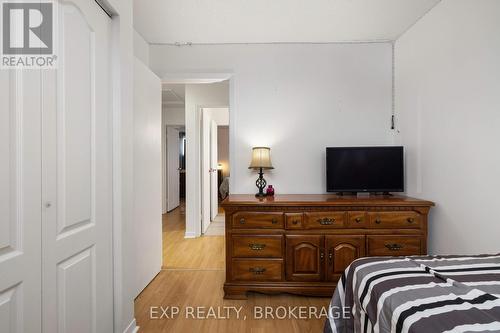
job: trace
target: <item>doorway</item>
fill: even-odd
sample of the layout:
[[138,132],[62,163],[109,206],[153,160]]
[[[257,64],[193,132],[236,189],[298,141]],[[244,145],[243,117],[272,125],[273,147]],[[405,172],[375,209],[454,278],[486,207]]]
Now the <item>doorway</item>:
[[185,196],[185,146],[186,142],[185,137],[185,131],[183,126],[174,126],[166,125],[165,130],[166,161],[165,165],[164,176],[166,184],[166,212],[169,212],[179,207]]
[[182,206],[183,200],[185,196],[185,178],[186,174],[185,161],[186,144],[185,127],[185,84],[162,84],[162,85],[162,186],[162,198],[163,214],[170,212],[177,208]]
[[220,209],[219,203],[228,195],[229,187],[229,108],[201,108],[201,147],[202,151],[201,158],[202,185],[201,189],[202,193],[202,234],[207,235],[224,235],[224,217],[223,213]]
[[[185,130],[182,149],[184,153],[183,157],[185,168],[181,167],[179,184],[180,186],[179,195],[185,193],[185,205],[182,205],[182,198],[178,201],[181,208],[185,207],[184,225],[185,229],[184,238],[191,238],[200,237],[206,229],[202,225],[204,213],[203,209],[208,212],[206,221],[211,222],[217,216],[219,199],[216,191],[212,191],[212,196],[208,195],[202,208],[204,194],[202,190],[202,178],[206,177],[209,170],[213,174],[211,188],[219,187],[218,168],[218,161],[214,156],[206,168],[202,165],[203,155],[202,142],[203,130],[202,132],[203,109],[226,109],[225,123],[219,123],[216,127],[229,125],[229,113],[230,80],[218,77],[211,79],[164,79],[162,86],[162,100],[163,108],[162,117],[164,126],[183,126]],[[167,135],[166,130],[162,134],[162,142],[164,154],[164,182],[163,199],[164,203],[163,214],[177,207],[177,202],[168,205],[168,178],[165,172],[167,166],[166,139]],[[220,178],[225,181],[227,194],[229,179],[228,175],[224,175]],[[229,160],[224,165],[228,172]],[[204,187],[210,187],[210,179]],[[216,138],[216,130],[212,132]],[[175,166],[169,169],[174,170]]]
[[[228,193],[229,171],[229,81],[217,82],[210,83],[183,84],[179,83],[162,83],[162,107],[164,170],[163,175],[164,181],[163,247],[163,269],[174,269],[208,267],[215,268],[224,263],[223,248],[224,220],[219,209],[219,202]],[[191,257],[187,258],[185,253],[189,253],[199,246],[213,250],[203,250],[198,253],[199,262]],[[197,220],[194,225],[189,219],[189,210],[197,210]],[[206,227],[202,229],[203,209],[206,213]],[[224,182],[226,185],[223,197],[219,190]],[[209,233],[205,233],[211,223],[212,227]],[[199,190],[192,191],[195,184]],[[220,236],[218,237],[199,237],[201,236]],[[192,228],[196,223],[196,229]],[[203,180],[206,184],[202,185]]]

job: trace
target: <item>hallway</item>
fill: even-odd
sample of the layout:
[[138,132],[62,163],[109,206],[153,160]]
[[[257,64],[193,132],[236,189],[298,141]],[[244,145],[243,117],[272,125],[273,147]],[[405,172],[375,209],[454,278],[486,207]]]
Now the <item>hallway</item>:
[[213,270],[224,270],[225,259],[224,244],[224,236],[206,236],[189,239],[184,238],[185,234],[185,203],[182,201],[180,206],[172,211],[163,215],[162,227],[163,231],[163,269],[182,269]]
[[218,214],[210,224],[204,234],[206,236],[224,236],[225,234],[225,217],[223,209],[219,206],[219,212]]

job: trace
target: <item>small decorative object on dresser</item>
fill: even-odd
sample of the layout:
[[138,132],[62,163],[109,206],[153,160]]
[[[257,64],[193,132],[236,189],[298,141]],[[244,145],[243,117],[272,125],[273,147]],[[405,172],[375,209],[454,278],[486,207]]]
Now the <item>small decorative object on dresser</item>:
[[341,196],[333,195],[277,195],[267,198],[257,198],[251,195],[231,195],[222,202],[226,217],[226,281],[224,285],[225,298],[245,299],[247,291],[270,293],[286,292],[305,295],[331,296],[343,271],[354,259],[365,256],[423,255],[427,253],[427,215],[434,203],[402,196],[372,196],[361,198],[354,196]]
[[263,176],[263,169],[272,169],[274,168],[271,163],[270,154],[270,147],[253,147],[252,150],[252,159],[250,164],[249,169],[255,169],[259,170],[259,177],[256,182],[256,186],[258,187],[259,191],[256,195],[258,197],[263,197],[266,195],[263,191],[267,183]]
[[268,185],[268,187],[266,191],[266,196],[274,196],[275,192],[273,185]]

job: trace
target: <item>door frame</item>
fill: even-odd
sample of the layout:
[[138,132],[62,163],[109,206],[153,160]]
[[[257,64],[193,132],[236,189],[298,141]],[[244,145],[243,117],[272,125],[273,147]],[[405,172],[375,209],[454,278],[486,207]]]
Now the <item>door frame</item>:
[[[186,178],[186,229],[185,238],[193,238],[200,237],[202,228],[201,193],[201,170],[200,155],[201,151],[200,142],[200,124],[199,120],[203,108],[229,108],[229,150],[231,153],[234,142],[234,126],[232,126],[237,115],[233,112],[234,108],[234,89],[235,79],[232,72],[215,73],[207,71],[205,72],[201,71],[200,73],[172,73],[166,72],[161,74],[162,83],[171,84],[198,84],[215,83],[225,81],[229,81],[229,105],[196,105],[194,115],[188,115],[186,112],[186,119],[192,116],[196,119],[194,133],[192,128],[186,123],[185,131],[187,140],[192,140],[191,150],[187,150],[186,157],[186,174],[194,175],[196,181],[190,183]],[[230,154],[229,159],[229,169],[233,163],[234,154]],[[195,161],[193,164],[188,161],[191,159]],[[233,188],[230,182],[230,190]]]
[[[162,154],[165,158],[164,163],[162,169],[162,182],[165,187],[165,192],[163,195],[162,202],[164,202],[163,213],[164,214],[169,212],[180,206],[180,204],[173,208],[169,210],[168,201],[169,194],[168,177],[169,179],[168,155],[167,132],[168,128],[172,128],[176,129],[180,134],[181,128],[185,126],[181,125],[168,125],[163,125],[163,129],[164,141],[162,147]],[[179,193],[179,202],[180,200],[180,191]]]
[[[204,121],[206,120],[204,110],[217,109],[221,108],[226,109],[230,115],[229,107],[226,106],[222,107],[204,106],[206,107],[199,107],[200,117],[198,126],[200,135],[199,141],[200,157],[199,169],[200,175],[200,211],[201,215],[200,228],[200,235],[204,233],[213,220],[211,215],[212,211],[212,184],[211,175],[207,175],[206,171],[207,167],[212,171],[211,160],[211,151],[212,123],[215,123],[216,127],[218,127],[214,120],[209,118],[208,127],[208,142],[205,142],[205,130]],[[204,148],[208,145],[208,155]]]
[[207,206],[207,197],[210,202],[210,175],[211,171],[210,158],[210,149],[211,123],[210,117],[208,117],[206,108],[201,108],[199,130],[200,136],[200,179],[201,191],[200,195],[201,201],[201,233],[204,234],[211,222],[210,210],[211,208],[209,203]]
[[210,156],[209,160],[211,172],[210,177],[210,220],[213,222],[218,214],[219,204],[218,171],[219,153],[218,149],[219,143],[219,134],[218,136],[219,125],[212,119],[210,126],[210,150],[209,152]]
[[134,53],[133,42],[133,29],[132,16],[127,5],[121,5],[119,1],[97,0],[98,4],[105,9],[111,16],[111,74],[112,142],[112,157],[113,161],[112,172],[113,211],[112,224],[113,281],[114,333],[136,332],[138,329],[134,315],[134,300],[135,296],[127,286],[131,283],[128,271],[132,269],[129,259],[133,251],[134,235],[127,231],[127,227],[133,225],[133,137],[129,134],[133,132],[134,121],[133,94],[134,85],[133,76]]

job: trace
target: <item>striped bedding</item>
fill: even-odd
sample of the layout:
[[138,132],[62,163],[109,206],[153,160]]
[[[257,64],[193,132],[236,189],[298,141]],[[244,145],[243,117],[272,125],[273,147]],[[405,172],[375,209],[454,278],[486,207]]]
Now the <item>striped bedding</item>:
[[445,332],[500,332],[500,254],[498,255],[410,257],[380,257],[362,258],[355,261],[346,269],[339,282],[330,304],[328,318],[325,324],[324,333],[346,332],[414,332],[422,333]]

